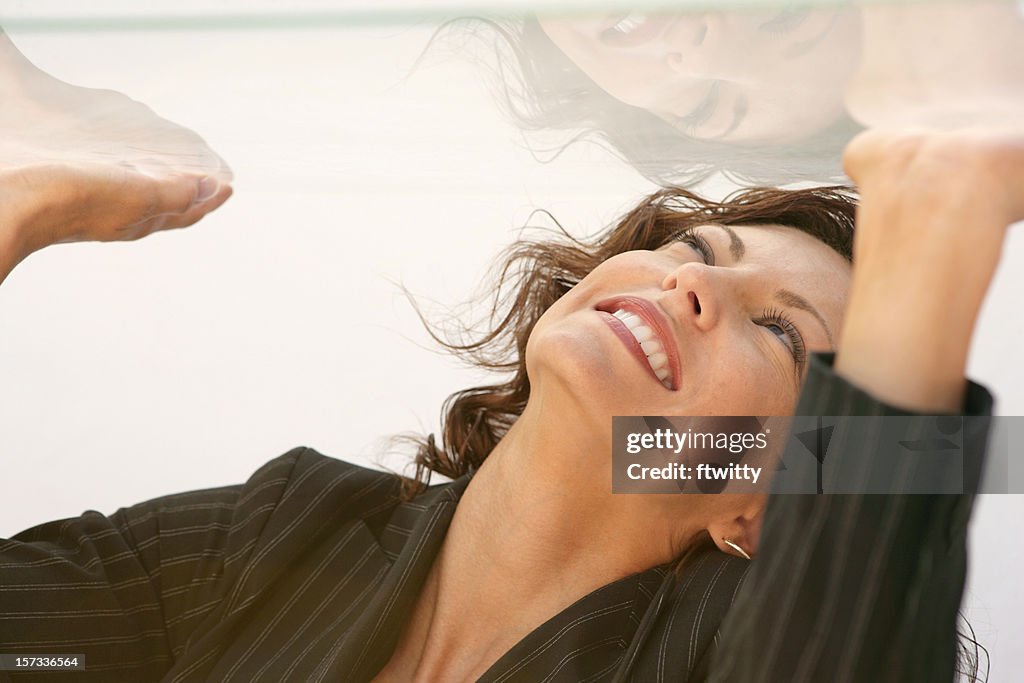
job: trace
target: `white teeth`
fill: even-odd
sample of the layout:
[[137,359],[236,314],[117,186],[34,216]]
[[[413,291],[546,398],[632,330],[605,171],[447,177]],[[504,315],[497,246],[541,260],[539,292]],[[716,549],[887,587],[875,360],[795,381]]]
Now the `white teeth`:
[[622,34],[629,34],[638,28],[646,19],[646,15],[635,12],[631,12],[612,27],[612,30]]
[[650,340],[641,342],[641,346],[644,352],[648,357],[659,352],[662,351],[662,347],[660,343],[656,340]]
[[648,326],[644,324],[642,319],[638,315],[619,309],[612,314],[624,323],[640,345],[647,358],[648,362],[655,374],[666,388],[672,389],[669,378],[668,357],[661,344],[655,337],[653,330]]
[[660,352],[648,355],[648,361],[653,369],[658,369],[667,365],[667,354]]
[[631,326],[631,330],[638,341],[643,342],[652,339],[654,336],[653,330],[649,327],[641,324],[635,327]]

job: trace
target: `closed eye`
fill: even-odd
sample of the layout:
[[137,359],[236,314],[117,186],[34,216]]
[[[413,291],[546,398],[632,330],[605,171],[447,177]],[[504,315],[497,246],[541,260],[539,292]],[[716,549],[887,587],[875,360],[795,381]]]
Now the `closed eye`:
[[754,322],[766,328],[784,344],[792,357],[799,372],[806,360],[806,346],[802,336],[796,326],[782,312],[769,307]]
[[681,242],[691,247],[699,254],[706,265],[715,266],[715,261],[714,252],[709,243],[692,227],[688,227],[673,233],[670,240]]

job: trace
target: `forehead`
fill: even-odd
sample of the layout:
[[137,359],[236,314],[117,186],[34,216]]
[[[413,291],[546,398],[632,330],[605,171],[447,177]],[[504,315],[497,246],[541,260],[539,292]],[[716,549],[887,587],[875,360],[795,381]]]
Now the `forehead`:
[[751,259],[768,265],[773,263],[790,271],[824,276],[828,273],[849,275],[850,263],[836,251],[817,238],[797,228],[775,224],[741,225],[721,226],[714,223],[697,228],[719,236],[730,247],[733,241],[729,233],[733,233],[746,249],[742,260]]

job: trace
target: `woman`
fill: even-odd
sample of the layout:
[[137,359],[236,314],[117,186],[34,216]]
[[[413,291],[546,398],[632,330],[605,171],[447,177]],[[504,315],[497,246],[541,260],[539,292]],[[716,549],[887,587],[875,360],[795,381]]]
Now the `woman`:
[[[524,247],[528,265],[498,331],[463,349],[518,374],[509,384],[466,391],[451,404],[443,446],[425,442],[418,464],[460,478],[399,501],[400,479],[297,449],[263,466],[246,485],[169,496],[105,516],[95,513],[30,529],[0,546],[5,621],[0,623],[0,647],[6,652],[86,652],[93,680],[569,680],[898,680],[949,680],[953,675],[956,610],[963,581],[964,532],[972,496],[776,496],[765,509],[763,496],[612,496],[604,457],[614,414],[825,414],[990,413],[991,398],[964,378],[967,347],[1009,223],[1024,216],[1024,149],[1019,134],[984,131],[931,136],[876,133],[859,137],[847,152],[847,168],[862,192],[853,272],[847,262],[852,201],[832,191],[758,191],[722,205],[703,203],[683,193],[659,193],[590,247]],[[611,317],[640,308],[666,329],[663,348],[640,360]],[[758,556],[718,637],[713,612],[723,610],[737,589],[747,556]],[[957,239],[966,223],[973,227],[970,259]],[[669,360],[668,387],[658,377],[661,351]],[[687,551],[700,556],[675,573],[672,568]],[[491,340],[511,355],[486,356]],[[890,552],[893,538],[909,545],[910,552]],[[811,560],[824,585],[808,581]],[[982,434],[965,434],[965,444],[985,441]]]
[[769,8],[728,8],[712,11],[676,10],[543,14],[523,19],[456,19],[444,25],[438,34],[451,38],[456,49],[465,54],[478,41],[480,62],[491,65],[499,103],[518,126],[539,136],[534,142],[558,150],[573,140],[594,139],[604,143],[652,181],[662,185],[690,185],[720,171],[743,185],[839,180],[841,150],[862,127],[935,123],[937,118],[963,125],[1000,111],[1018,117],[1022,108],[1020,75],[1024,70],[1024,20],[1014,2],[998,1],[814,6],[782,3]]

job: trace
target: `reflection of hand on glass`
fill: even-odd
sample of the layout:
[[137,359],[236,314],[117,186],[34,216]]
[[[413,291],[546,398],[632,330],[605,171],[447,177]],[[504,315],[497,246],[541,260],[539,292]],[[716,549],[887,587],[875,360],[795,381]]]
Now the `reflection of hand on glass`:
[[190,226],[230,197],[232,173],[225,163],[193,132],[157,116],[151,109],[117,92],[77,87],[57,80],[32,65],[0,31],[0,94],[4,104],[0,117],[0,281],[27,255],[53,243],[88,240],[133,240],[158,230]]
[[944,130],[982,124],[1003,125],[1024,119],[1024,6],[1004,0],[913,3],[870,3],[861,8],[865,49],[857,72],[846,88],[846,105],[851,114],[866,127],[918,126]]

